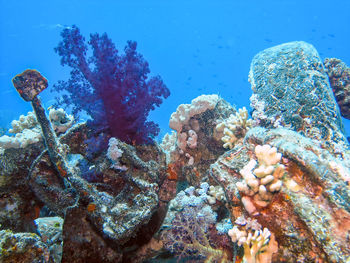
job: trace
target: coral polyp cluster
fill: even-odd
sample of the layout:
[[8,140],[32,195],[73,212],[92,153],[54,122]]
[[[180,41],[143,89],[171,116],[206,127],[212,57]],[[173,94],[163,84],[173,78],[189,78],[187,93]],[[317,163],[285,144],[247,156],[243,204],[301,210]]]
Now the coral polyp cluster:
[[[242,246],[244,250],[244,256],[245,262],[250,263],[256,263],[271,262],[272,254],[276,253],[278,249],[278,245],[270,231],[267,228],[261,229],[261,224],[257,223],[255,219],[248,221],[243,220],[239,218],[235,221],[238,224],[228,231],[228,234],[231,238],[233,242],[238,244],[238,246]],[[242,230],[239,229],[237,225],[239,225]]]
[[[236,183],[238,190],[244,194],[253,198],[255,203],[260,206],[263,207],[267,206],[272,197],[273,193],[280,191],[282,186],[282,183],[281,179],[285,173],[285,169],[284,165],[280,163],[282,157],[281,153],[277,153],[277,149],[268,145],[257,145],[255,148],[255,154],[258,161],[251,159],[243,168],[240,173],[244,179],[244,181]],[[246,210],[250,212],[256,211],[254,207],[248,206],[250,207]],[[250,204],[251,202],[247,198],[244,204]]]
[[[0,137],[0,151],[4,149],[11,148],[24,148],[31,144],[38,143],[36,142],[42,141],[41,129],[34,112],[28,112],[27,116],[21,115],[18,120],[13,120],[11,123],[12,128],[10,128],[8,132],[16,136],[11,136],[5,135]],[[74,117],[66,113],[62,108],[58,109],[51,108],[49,112],[49,118],[52,124],[52,126],[57,135],[64,133],[72,126],[74,121]]]
[[216,126],[216,130],[220,133],[222,133],[222,137],[221,139],[224,143],[223,147],[231,149],[237,144],[241,144],[246,133],[252,126],[252,120],[248,118],[248,110],[244,107],[238,110],[235,115],[231,114],[228,118],[220,121]]

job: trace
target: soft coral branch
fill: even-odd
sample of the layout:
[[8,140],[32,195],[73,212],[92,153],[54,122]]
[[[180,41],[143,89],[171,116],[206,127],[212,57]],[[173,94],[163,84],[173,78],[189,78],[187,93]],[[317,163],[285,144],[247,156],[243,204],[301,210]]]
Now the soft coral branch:
[[71,78],[67,81],[61,81],[53,87],[58,91],[64,91],[68,93],[58,102],[61,104],[72,105],[74,113],[84,110],[93,119],[90,123],[95,128],[108,128],[111,135],[127,142],[146,143],[159,133],[159,126],[153,122],[147,122],[148,114],[162,103],[162,100],[171,94],[159,76],[148,79],[149,69],[147,61],[136,50],[137,42],[128,41],[123,54],[119,55],[114,43],[106,35],[92,34],[88,43],[92,50],[92,56],[87,59],[88,47],[77,26],[72,27],[64,29],[61,35],[63,39],[55,50],[61,57],[61,64],[71,67]]
[[162,240],[165,244],[165,248],[176,255],[179,260],[183,259],[204,260],[200,262],[215,262],[226,263],[230,262],[231,255],[225,248],[212,246],[211,241],[211,237],[218,239],[222,238],[215,232],[209,230],[213,226],[208,225],[207,218],[199,216],[200,210],[196,207],[185,207],[183,210],[177,213],[169,229],[164,231],[162,235]]

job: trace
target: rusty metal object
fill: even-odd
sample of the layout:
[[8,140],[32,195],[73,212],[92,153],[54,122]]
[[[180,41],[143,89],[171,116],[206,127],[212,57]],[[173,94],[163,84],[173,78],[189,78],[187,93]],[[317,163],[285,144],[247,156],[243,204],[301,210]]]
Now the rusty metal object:
[[36,70],[26,69],[28,70],[26,70],[20,74],[16,75],[12,80],[14,86],[18,92],[25,101],[33,101],[34,98],[42,91],[47,88],[48,84],[48,82],[46,78],[45,78]]
[[[67,156],[67,147],[60,142],[53,129],[40,100],[37,95],[47,86],[47,80],[36,71],[28,70],[13,78],[13,83],[19,93],[26,101],[30,101],[42,130],[47,153],[43,152],[32,165],[29,175],[29,184],[41,201],[58,214],[65,216],[64,234],[64,252],[63,262],[68,262],[67,255],[70,262],[81,262],[92,255],[86,254],[87,258],[82,260],[81,256],[86,252],[73,256],[72,252],[76,247],[89,250],[89,247],[84,246],[86,239],[76,240],[75,236],[81,232],[79,223],[86,220],[86,228],[91,233],[83,233],[91,236],[90,242],[100,244],[99,249],[93,252],[95,258],[103,258],[103,254],[111,248],[120,247],[132,238],[141,227],[147,224],[158,208],[159,200],[158,196],[159,184],[163,183],[165,176],[165,154],[151,144],[149,149],[138,149],[118,141],[119,146],[123,151],[123,159],[127,168],[127,172],[105,171],[118,179],[122,178],[126,185],[116,196],[106,191],[101,191],[98,186],[90,183],[81,177],[80,170],[70,166]],[[85,136],[79,136],[79,131],[72,130],[75,139],[81,139]],[[118,262],[119,254],[112,255],[112,262]],[[82,141],[80,149],[73,149],[77,152],[83,152]]]

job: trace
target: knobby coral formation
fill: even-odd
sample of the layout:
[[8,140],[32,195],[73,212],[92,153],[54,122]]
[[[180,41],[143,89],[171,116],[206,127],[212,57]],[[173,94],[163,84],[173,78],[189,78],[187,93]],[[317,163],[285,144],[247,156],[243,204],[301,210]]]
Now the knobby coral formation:
[[[3,209],[0,213],[1,235],[6,242],[0,242],[1,249],[0,259],[6,262],[158,262],[175,258],[180,262],[237,262],[258,263],[281,262],[350,262],[350,149],[343,132],[339,111],[331,90],[325,70],[316,50],[306,42],[291,42],[262,51],[254,57],[249,75],[253,91],[252,97],[253,119],[249,120],[247,110],[237,110],[217,95],[203,95],[193,100],[191,104],[182,104],[171,117],[170,125],[174,132],[165,136],[162,144],[129,145],[98,126],[77,123],[57,138],[51,123],[57,120],[53,117],[48,120],[37,96],[48,84],[38,72],[27,71],[13,80],[21,95],[32,104],[35,114],[35,125],[40,125],[42,139],[17,149],[10,147],[3,148],[0,158],[0,205]],[[78,42],[83,43],[77,27],[65,33]],[[71,65],[82,62],[76,57],[63,56]],[[26,123],[23,116],[22,121],[14,124],[12,129],[21,132],[20,126]],[[56,228],[57,217],[43,220],[43,216],[55,215],[60,217]],[[76,53],[84,54],[84,46],[79,44]],[[109,43],[106,37],[93,36],[91,40],[103,39]],[[94,115],[94,122],[99,121],[98,116]],[[332,84],[331,74],[326,69]]]
[[231,114],[229,118],[222,120],[217,124],[216,129],[219,133],[222,133],[222,138],[221,139],[224,143],[223,147],[231,149],[237,144],[242,143],[244,137],[246,133],[252,126],[252,120],[248,118],[248,110],[244,107],[238,110],[235,115]]
[[[238,190],[243,194],[242,201],[247,211],[252,215],[256,210],[250,199],[251,196],[257,205],[262,207],[266,207],[273,196],[273,193],[280,191],[283,182],[280,180],[284,174],[285,169],[284,165],[280,164],[281,158],[281,153],[277,153],[277,149],[268,145],[257,145],[255,148],[255,154],[258,162],[254,159],[251,159],[243,168],[240,173],[245,180],[236,184]],[[258,163],[260,165],[256,168],[255,168]]]
[[[28,112],[27,116],[21,115],[18,120],[13,120],[11,124],[12,128],[7,131],[11,134],[15,134],[15,136],[9,136],[5,135],[0,137],[0,151],[4,149],[13,148],[25,148],[27,145],[36,143],[42,140],[41,129],[34,112]],[[73,115],[68,115],[62,108],[58,109],[51,108],[49,112],[49,118],[52,124],[54,130],[57,135],[64,133],[73,125],[74,119]]]
[[[235,222],[236,225],[228,231],[228,235],[231,237],[232,241],[236,243],[244,248],[244,258],[247,263],[264,262],[271,262],[272,255],[278,251],[277,243],[274,239],[273,235],[267,228],[261,229],[261,225],[254,219],[252,221],[250,217],[247,221],[244,217],[239,217]],[[237,227],[240,226],[241,230]]]

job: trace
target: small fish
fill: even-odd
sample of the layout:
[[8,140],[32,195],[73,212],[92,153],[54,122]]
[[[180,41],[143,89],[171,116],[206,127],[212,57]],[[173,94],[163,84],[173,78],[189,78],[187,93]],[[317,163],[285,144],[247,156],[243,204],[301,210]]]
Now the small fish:
[[3,94],[8,94],[14,92],[14,89],[8,89],[2,92],[0,93]]
[[267,38],[264,39],[264,40],[269,43],[273,42],[271,39]]
[[333,34],[328,34],[329,37],[335,38],[335,35]]

